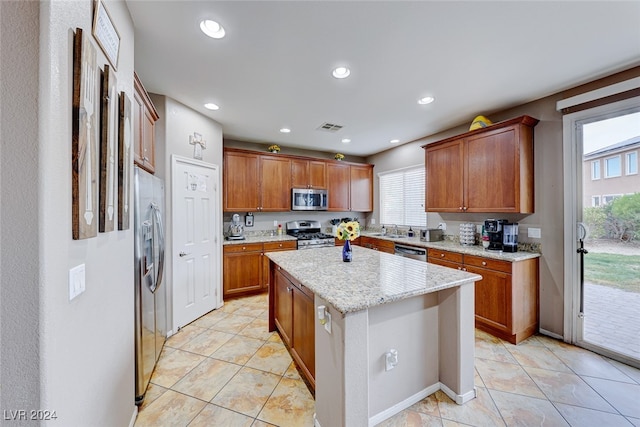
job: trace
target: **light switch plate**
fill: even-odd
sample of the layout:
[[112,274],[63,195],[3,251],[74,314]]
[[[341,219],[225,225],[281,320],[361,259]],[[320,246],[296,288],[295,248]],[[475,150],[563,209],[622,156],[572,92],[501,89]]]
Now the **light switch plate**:
[[85,291],[85,264],[81,264],[69,270],[69,300],[72,300]]

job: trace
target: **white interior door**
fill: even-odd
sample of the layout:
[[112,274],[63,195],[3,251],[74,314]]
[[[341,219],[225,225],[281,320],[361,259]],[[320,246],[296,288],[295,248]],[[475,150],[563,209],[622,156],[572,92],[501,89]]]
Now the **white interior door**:
[[172,160],[172,214],[173,267],[173,308],[174,330],[180,328],[221,305],[220,242],[219,217],[220,213],[219,198],[219,166],[188,159],[179,158],[174,156]]

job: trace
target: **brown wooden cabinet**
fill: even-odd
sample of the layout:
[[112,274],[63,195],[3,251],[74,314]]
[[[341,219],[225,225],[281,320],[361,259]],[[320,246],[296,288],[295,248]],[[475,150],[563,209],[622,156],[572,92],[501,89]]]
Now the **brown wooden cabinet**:
[[373,165],[350,165],[350,210],[357,212],[369,212],[373,211]]
[[538,273],[538,258],[513,262],[429,248],[428,253],[428,262],[481,275],[483,279],[475,283],[475,327],[515,344],[517,344],[538,331],[538,290],[539,286]]
[[261,292],[265,291],[269,286],[269,260],[263,253],[284,250],[293,250],[297,249],[297,241],[291,241],[273,242],[242,244],[223,245],[223,298],[227,298],[247,294]]
[[292,188],[327,189],[326,174],[326,162],[322,160],[291,159],[291,184]]
[[270,314],[270,330],[278,329],[283,341],[290,350],[292,357],[309,383],[315,388],[315,319],[314,296],[310,290],[271,262],[272,268],[271,272],[274,282],[270,289],[270,313],[273,313],[273,319]]
[[360,246],[378,251],[392,254],[395,253],[395,246],[394,242],[388,240],[380,239],[375,238],[367,236],[360,236]]
[[426,212],[530,213],[534,213],[533,146],[533,128],[539,121],[526,115],[517,118],[498,123],[483,129],[473,131],[423,146],[425,150],[426,184]]
[[224,211],[239,211],[290,211],[291,199],[290,189],[291,185],[291,163],[290,158],[264,155],[242,151],[225,150],[224,155]]
[[263,290],[263,243],[255,243],[251,244],[223,245],[223,298],[226,298]]
[[328,199],[328,211],[338,211],[345,212],[350,210],[350,165],[337,162],[331,162],[327,164],[327,177]]
[[142,168],[152,173],[155,173],[155,123],[159,117],[157,112],[149,96],[137,74],[134,71],[134,101],[132,106],[133,114],[133,133],[134,155],[134,162]]
[[338,211],[371,212],[373,209],[373,165],[365,165],[345,164],[338,162],[327,162],[327,183],[329,200],[328,207],[328,211]]

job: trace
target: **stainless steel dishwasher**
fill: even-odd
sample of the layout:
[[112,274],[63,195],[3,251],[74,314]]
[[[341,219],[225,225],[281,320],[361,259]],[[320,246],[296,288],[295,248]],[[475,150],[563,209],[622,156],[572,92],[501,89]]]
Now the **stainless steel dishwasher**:
[[414,259],[420,260],[426,262],[427,260],[427,251],[425,248],[421,248],[396,244],[395,245],[395,249],[394,254],[397,255]]

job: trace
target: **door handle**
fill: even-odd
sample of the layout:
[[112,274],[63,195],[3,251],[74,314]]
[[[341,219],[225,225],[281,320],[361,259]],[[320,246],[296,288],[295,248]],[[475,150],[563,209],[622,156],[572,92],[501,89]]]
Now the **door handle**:
[[190,253],[180,252],[179,255],[180,257],[184,257],[188,255],[190,255]]

